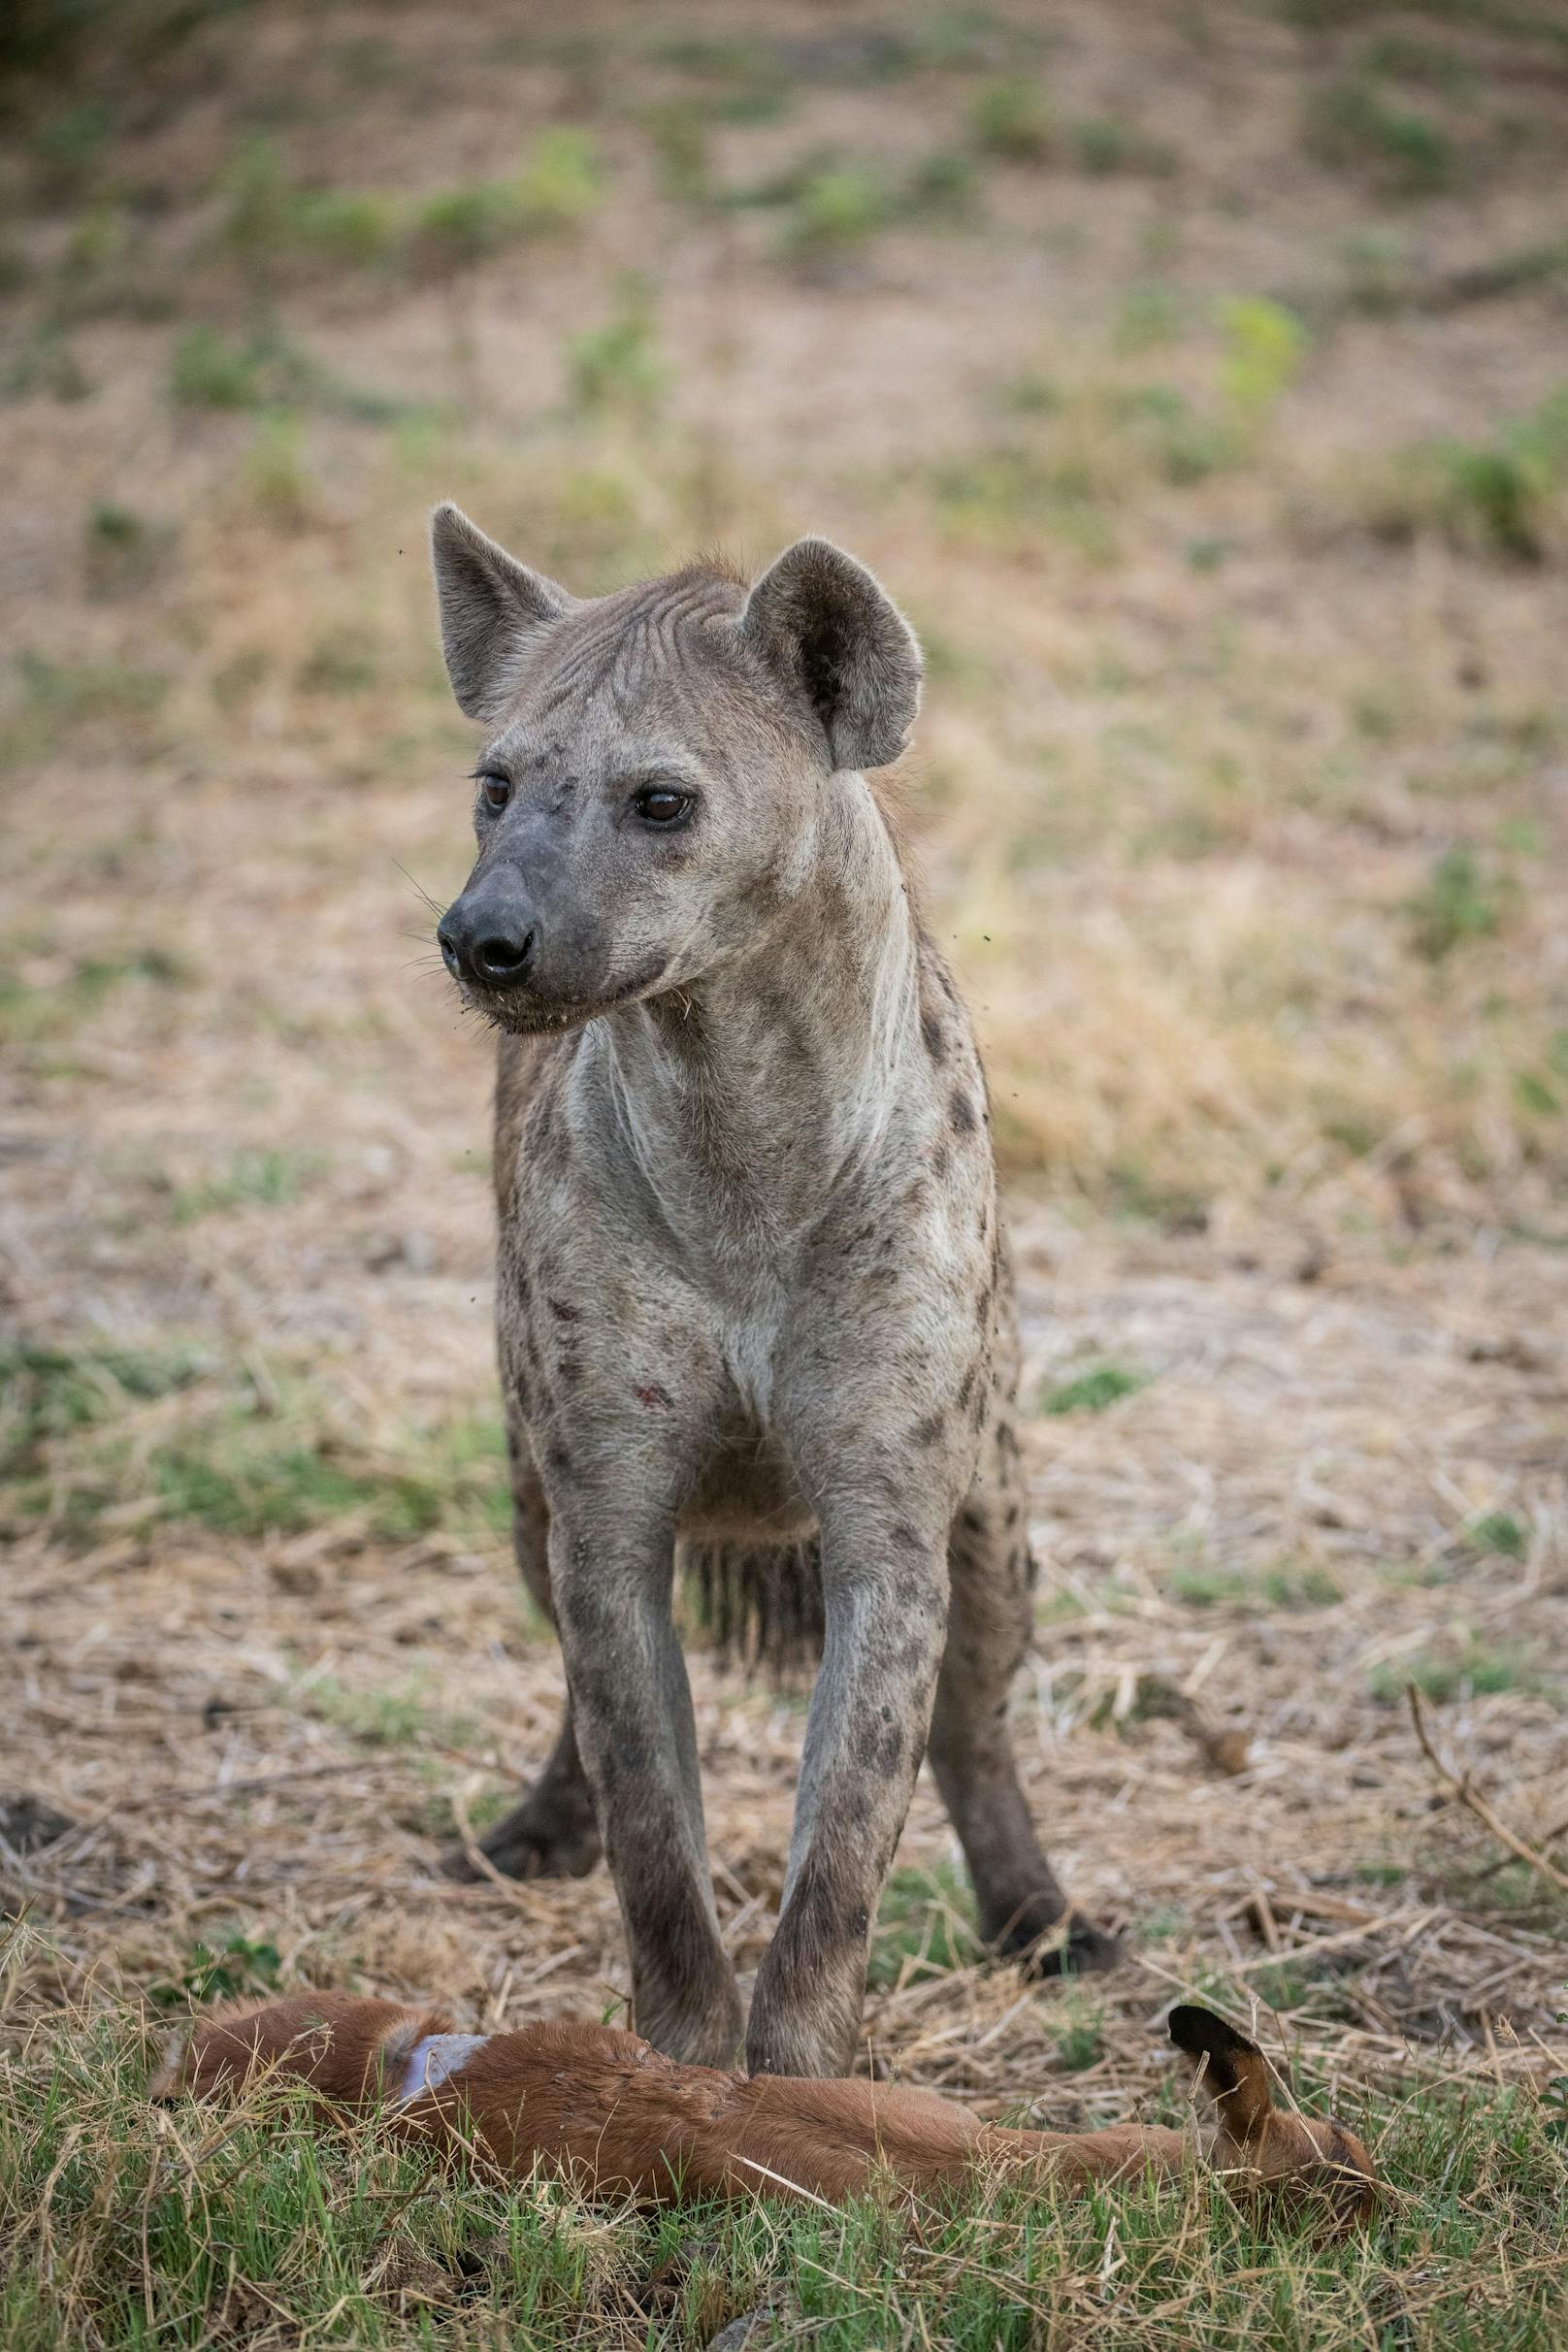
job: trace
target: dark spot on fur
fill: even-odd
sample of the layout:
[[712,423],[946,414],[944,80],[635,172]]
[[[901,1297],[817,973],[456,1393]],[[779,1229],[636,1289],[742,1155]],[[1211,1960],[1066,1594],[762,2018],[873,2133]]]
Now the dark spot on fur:
[[670,1408],[672,1400],[663,1387],[655,1383],[637,1387],[634,1391],[637,1399],[645,1406],[651,1408]]
[[564,1480],[571,1481],[574,1476],[572,1458],[567,1448],[558,1442],[551,1442],[546,1451],[546,1465]]
[[568,1303],[551,1299],[548,1303],[552,1315],[559,1321],[565,1323],[573,1323],[580,1319],[580,1309]]
[[946,1058],[946,1038],[940,1024],[931,1012],[927,1011],[922,1014],[921,1027],[923,1039],[927,1050],[932,1061],[939,1063]]
[[895,1721],[880,1728],[873,1724],[865,1725],[857,1736],[855,1744],[856,1760],[866,1774],[886,1779],[896,1774],[902,1762],[904,1748],[903,1730]]
[[1017,1501],[1008,1504],[1004,1517],[1004,1526],[1009,1530],[1015,1528],[1019,1522],[1021,1516],[1021,1507]]
[[950,1116],[953,1128],[962,1133],[973,1132],[976,1124],[974,1110],[968,1096],[960,1089],[955,1089],[950,1098]]
[[945,1144],[938,1144],[932,1151],[930,1163],[932,1175],[938,1183],[944,1183],[950,1170],[951,1160],[949,1152]]
[[932,1448],[939,1443],[945,1430],[946,1416],[938,1409],[917,1423],[911,1433],[914,1443],[923,1448]]
[[966,1409],[973,1391],[976,1375],[976,1369],[972,1364],[965,1374],[958,1393],[958,1404],[961,1411]]

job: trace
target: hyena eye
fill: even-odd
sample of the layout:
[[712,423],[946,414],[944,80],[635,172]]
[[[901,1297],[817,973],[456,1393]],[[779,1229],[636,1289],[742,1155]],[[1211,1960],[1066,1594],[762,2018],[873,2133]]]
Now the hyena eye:
[[486,772],[480,778],[481,796],[485,806],[492,811],[498,812],[506,807],[511,796],[512,786],[508,778],[498,773]]
[[662,826],[671,825],[685,815],[692,803],[692,796],[670,787],[649,786],[641,789],[634,797],[633,804],[637,814],[650,823]]

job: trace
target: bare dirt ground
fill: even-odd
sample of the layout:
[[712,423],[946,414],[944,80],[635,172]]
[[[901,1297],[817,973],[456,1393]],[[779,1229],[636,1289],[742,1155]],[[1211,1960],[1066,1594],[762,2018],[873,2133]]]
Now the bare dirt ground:
[[[203,1944],[246,1973],[441,1994],[481,2023],[615,2007],[626,1968],[609,1883],[452,1885],[437,1855],[530,1777],[552,1727],[559,1666],[508,1572],[489,1343],[488,1047],[450,1007],[428,915],[465,871],[470,745],[441,679],[423,554],[424,507],[439,492],[584,591],[723,539],[750,558],[823,527],[872,560],[928,637],[931,695],[902,796],[936,921],[983,1015],[1022,1272],[1041,1624],[1016,1705],[1029,1789],[1076,1895],[1130,1931],[1123,1974],[1065,1993],[985,1968],[965,1943],[954,1841],[923,1782],[867,2008],[867,2058],[991,2106],[1123,2115],[1157,2079],[1152,2021],[1177,1986],[1226,1986],[1342,2098],[1421,2079],[1546,2085],[1568,2069],[1568,713],[1564,706],[1568,54],[1554,11],[1125,6],[867,16],[823,8],[527,10],[212,9],[140,46],[130,13],[23,92],[6,173],[7,486],[0,528],[6,817],[0,917],[5,1709],[0,1715],[0,1864],[28,1925],[10,1985],[15,2021],[200,1979]],[[694,1656],[718,1905],[743,1978],[774,1923],[803,1706]]]

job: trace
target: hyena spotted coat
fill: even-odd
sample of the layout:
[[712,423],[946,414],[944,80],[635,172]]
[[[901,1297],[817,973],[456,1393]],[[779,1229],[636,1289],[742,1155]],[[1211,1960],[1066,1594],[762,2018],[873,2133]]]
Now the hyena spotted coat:
[[800,540],[753,587],[714,563],[585,602],[518,563],[449,506],[432,527],[444,652],[458,704],[487,730],[476,772],[477,862],[438,934],[463,996],[501,1030],[497,1100],[498,1323],[522,1575],[560,1631],[569,1695],[558,1743],[530,1797],[488,1840],[493,1861],[512,1874],[581,1874],[606,1849],[630,1940],[637,2030],[676,2059],[725,2066],[741,2038],[740,1997],[719,1937],[706,1856],[692,1702],[671,1606],[677,1546],[737,1547],[762,1558],[810,1544],[820,1566],[825,1637],[804,1740],[781,1919],[757,1978],[744,2048],[751,2071],[802,2075],[847,2072],[859,2031],[869,1932],[924,1752],[966,1852],[985,1938],[1038,1966],[1103,1964],[1109,1942],[1067,1911],[1026,1808],[1005,1723],[1006,1693],[1029,1636],[1032,1574],[1015,1426],[1016,1339],[983,1079],[965,1009],[914,909],[895,837],[866,775],[897,758],[918,708],[921,656],[907,625],[868,571],[825,540]]

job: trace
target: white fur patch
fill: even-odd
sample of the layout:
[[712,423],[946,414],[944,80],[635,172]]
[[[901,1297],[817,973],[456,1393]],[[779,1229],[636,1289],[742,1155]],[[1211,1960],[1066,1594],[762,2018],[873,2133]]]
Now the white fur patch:
[[403,2079],[395,2094],[397,2101],[407,2102],[442,2083],[466,2065],[474,2052],[486,2045],[489,2037],[452,2033],[425,2037],[410,2050]]

